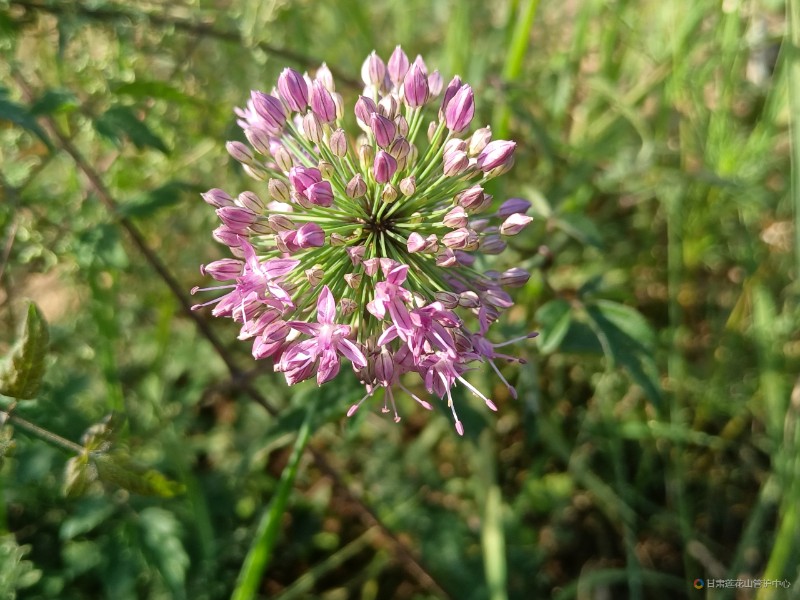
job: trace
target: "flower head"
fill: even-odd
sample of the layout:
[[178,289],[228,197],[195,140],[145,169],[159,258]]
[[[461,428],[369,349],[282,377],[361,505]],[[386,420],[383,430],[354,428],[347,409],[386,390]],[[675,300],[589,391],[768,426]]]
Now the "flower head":
[[202,195],[223,222],[212,235],[236,257],[216,260],[200,270],[223,284],[195,291],[219,291],[221,296],[198,306],[214,305],[212,315],[231,318],[241,324],[240,339],[251,339],[255,359],[270,358],[290,385],[314,377],[320,386],[336,376],[347,361],[365,387],[365,396],[347,412],[351,416],[364,401],[383,389],[384,409],[399,420],[395,394],[400,389],[427,410],[430,404],[403,384],[413,375],[426,390],[449,404],[458,433],[463,434],[451,388],[462,384],[494,411],[497,405],[463,377],[475,362],[488,362],[514,397],[516,393],[495,364],[496,360],[519,361],[495,349],[525,338],[493,344],[487,337],[491,326],[513,302],[503,288],[524,286],[529,274],[516,266],[501,272],[488,269],[490,257],[506,249],[504,238],[518,233],[529,223],[527,200],[511,199],[493,213],[486,213],[493,200],[482,185],[512,167],[515,142],[492,139],[488,126],[467,134],[476,112],[473,89],[455,76],[445,90],[439,71],[430,72],[419,55],[412,62],[398,45],[386,63],[374,52],[364,61],[361,73],[365,87],[353,110],[363,134],[351,139],[343,129],[343,106],[329,69],[323,65],[313,78],[285,68],[272,93],[253,91],[244,108],[234,110],[248,143],[227,142],[228,151],[263,188],[264,196],[247,190],[235,198],[216,188]]

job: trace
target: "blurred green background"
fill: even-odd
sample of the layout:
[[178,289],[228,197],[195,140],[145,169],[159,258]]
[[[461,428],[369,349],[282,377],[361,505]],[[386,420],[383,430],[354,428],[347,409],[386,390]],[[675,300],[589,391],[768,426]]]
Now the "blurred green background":
[[[0,0],[0,352],[10,350],[25,314],[24,298],[37,302],[51,326],[44,386],[35,401],[21,401],[12,414],[115,459],[130,474],[108,473],[9,422],[0,431],[0,598],[228,598],[252,585],[260,598],[413,599],[792,598],[800,594],[800,428],[797,189],[792,194],[800,85],[798,8],[777,0],[378,1],[202,0],[140,2]],[[372,409],[349,421],[343,413],[361,394],[354,378],[288,388],[267,363],[254,363],[232,324],[183,310],[187,290],[203,282],[197,267],[225,254],[209,235],[217,219],[198,194],[210,188],[262,191],[228,158],[223,142],[240,137],[232,111],[255,89],[270,90],[283,66],[312,70],[325,61],[350,108],[358,94],[360,64],[373,48],[386,60],[397,43],[448,78],[458,73],[476,89],[476,121],[518,142],[516,167],[490,190],[500,199],[518,195],[533,200],[535,221],[497,262],[499,267],[522,265],[534,273],[501,328],[508,336],[538,329],[542,336],[518,348],[528,364],[503,370],[521,392],[515,401],[490,373],[473,373],[501,407],[495,415],[462,394],[468,436],[458,439],[447,416],[407,408],[399,426]],[[781,580],[780,588],[694,590],[696,580]],[[296,465],[291,455],[308,403],[318,402],[307,448]],[[280,483],[287,464],[297,466],[297,478]]]

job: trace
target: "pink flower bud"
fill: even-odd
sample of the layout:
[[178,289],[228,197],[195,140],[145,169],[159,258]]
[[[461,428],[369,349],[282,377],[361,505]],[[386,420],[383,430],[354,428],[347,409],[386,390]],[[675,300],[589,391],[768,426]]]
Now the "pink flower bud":
[[463,227],[448,233],[443,236],[441,240],[445,246],[451,249],[463,249],[468,245],[470,237],[476,235],[467,228]]
[[376,379],[382,386],[389,386],[393,380],[395,371],[394,365],[394,361],[390,353],[384,348],[375,360],[375,373]]
[[407,121],[403,115],[397,115],[394,120],[395,124],[397,128],[397,135],[404,137],[408,135],[409,131],[409,127]]
[[314,223],[305,223],[297,230],[297,234],[295,240],[299,248],[320,247],[324,245],[325,235],[324,230],[318,225]]
[[407,196],[413,195],[416,191],[416,177],[412,175],[405,178],[400,181],[399,188],[402,193]]
[[459,304],[459,296],[453,292],[441,291],[434,294],[435,299],[439,302],[447,309],[452,309],[456,308]]
[[478,166],[485,174],[499,167],[504,167],[510,165],[513,158],[513,154],[516,146],[516,142],[503,140],[496,140],[489,143],[478,156],[477,161]]
[[305,195],[312,204],[324,207],[330,207],[333,202],[333,193],[331,183],[325,180],[311,184],[305,191]]
[[385,183],[389,181],[397,170],[397,162],[390,154],[380,149],[375,158],[373,168],[373,173],[376,183]]
[[291,168],[289,174],[289,179],[291,184],[298,193],[303,194],[310,185],[322,181],[321,173],[318,169],[300,166]]
[[390,183],[386,183],[383,188],[381,194],[381,198],[383,202],[390,203],[394,202],[397,198],[398,194],[397,188]]
[[456,206],[445,215],[442,222],[447,227],[455,229],[458,228],[466,227],[468,220],[467,214],[463,207],[459,206]]
[[366,247],[362,245],[358,245],[356,246],[351,246],[346,248],[346,251],[354,267],[361,263],[366,252]]
[[363,276],[359,272],[358,274],[354,273],[344,274],[345,281],[349,287],[353,289],[357,289],[361,282]]
[[329,145],[330,149],[335,156],[342,158],[347,154],[347,142],[345,133],[343,129],[338,129],[330,136]]
[[201,195],[205,202],[214,207],[219,208],[226,206],[234,206],[234,200],[227,193],[222,190],[217,188],[213,188],[207,192],[202,194]]
[[312,86],[311,95],[311,105],[313,113],[324,123],[333,123],[336,119],[336,105],[330,93],[320,81],[315,81]]
[[377,273],[380,266],[380,258],[372,258],[363,261],[364,270],[367,275],[371,277]]
[[302,119],[302,126],[303,132],[306,138],[307,139],[315,144],[321,143],[323,136],[323,130],[321,121],[314,112],[307,112]]
[[409,107],[414,108],[423,106],[427,101],[429,97],[429,88],[426,76],[420,66],[415,62],[410,68],[405,76],[403,85],[405,101]]
[[388,62],[388,72],[390,79],[395,86],[399,86],[403,80],[409,68],[410,63],[408,58],[399,45],[397,45]]
[[519,213],[514,213],[507,217],[506,219],[500,227],[500,234],[510,236],[517,234],[525,228],[533,219],[532,217]]
[[375,103],[371,98],[361,95],[355,105],[355,113],[357,120],[362,127],[369,127],[371,122],[371,114],[377,112],[377,107]]
[[375,136],[376,143],[382,148],[386,148],[394,141],[396,133],[396,126],[392,121],[377,113],[373,113],[371,116],[370,126]]
[[308,106],[309,100],[308,84],[302,75],[296,71],[290,68],[286,68],[282,72],[278,79],[278,89],[281,97],[291,110],[300,112],[305,110]]
[[255,160],[254,154],[244,143],[237,141],[230,141],[226,143],[226,148],[231,157],[232,157],[237,161],[244,164],[252,164]]
[[407,250],[412,253],[419,252],[423,250],[426,245],[426,241],[423,236],[416,232],[412,232],[409,236],[407,240]]
[[466,153],[462,151],[455,151],[444,155],[443,160],[443,171],[445,176],[452,177],[456,177],[462,174],[466,169],[469,163],[469,160]]
[[266,129],[259,127],[249,127],[244,130],[245,136],[253,148],[262,155],[268,155],[270,148],[270,136]]
[[270,215],[268,218],[268,222],[273,229],[278,232],[283,231],[292,231],[296,229],[296,226],[292,220],[285,216],[281,215]]
[[226,206],[216,210],[216,213],[224,224],[232,230],[241,233],[246,233],[247,227],[256,221],[256,214],[247,209],[237,206]]
[[276,134],[281,132],[286,122],[286,114],[283,106],[277,98],[259,91],[251,91],[251,98],[253,107],[257,115],[261,118],[263,123],[270,133]]
[[241,246],[241,238],[240,234],[224,224],[212,231],[212,237],[218,242],[231,248],[237,248]]
[[447,128],[456,134],[468,128],[473,118],[475,109],[474,102],[474,94],[472,88],[468,85],[463,85],[456,93],[449,102],[445,110],[445,117]]
[[388,150],[389,153],[398,160],[404,159],[410,153],[411,147],[408,141],[405,138],[401,137],[394,140],[389,147]]
[[462,81],[457,74],[450,82],[445,90],[439,114],[440,114],[440,118],[444,116],[448,105],[458,91],[462,86]]
[[210,276],[216,280],[221,281],[226,281],[234,279],[241,275],[244,264],[242,261],[228,258],[215,261],[206,265],[201,265],[201,274]]
[[428,76],[428,82],[430,94],[430,97],[433,98],[437,97],[442,91],[443,87],[443,80],[441,75],[438,70],[436,70]]
[[286,183],[279,179],[271,178],[268,183],[268,188],[270,195],[273,199],[284,203],[289,201],[290,195],[289,189]]
[[293,166],[294,162],[290,153],[281,145],[280,145],[272,149],[273,158],[274,156],[276,163],[281,171],[288,173]]
[[383,83],[386,70],[386,68],[383,62],[377,55],[374,50],[367,58],[362,65],[361,72],[362,79],[367,86],[371,85],[377,87]]
[[436,265],[442,267],[449,268],[457,265],[457,261],[454,252],[449,248],[444,248],[439,251],[436,257]]
[[480,245],[481,252],[492,255],[500,254],[504,251],[507,245],[498,235],[490,235],[483,238]]
[[499,279],[500,285],[511,287],[520,287],[526,284],[530,277],[530,273],[524,269],[516,267],[513,267],[503,272]]
[[265,206],[262,200],[252,191],[245,191],[240,194],[237,199],[237,204],[255,213],[261,213],[265,211]]
[[316,74],[316,79],[322,82],[322,83],[329,92],[334,93],[335,91],[335,86],[332,74],[326,63],[322,63],[322,65],[317,69]]
[[398,105],[397,101],[393,95],[387,95],[382,98],[378,104],[377,108],[377,112],[388,119],[393,120],[397,115]]
[[456,199],[459,205],[468,210],[473,210],[482,204],[484,195],[482,186],[475,185],[456,195]]
[[468,153],[471,156],[476,156],[482,151],[491,140],[492,135],[490,126],[486,126],[475,131],[470,139]]
[[366,184],[361,174],[356,174],[348,183],[346,189],[347,196],[353,199],[361,197],[366,193],[367,189]]

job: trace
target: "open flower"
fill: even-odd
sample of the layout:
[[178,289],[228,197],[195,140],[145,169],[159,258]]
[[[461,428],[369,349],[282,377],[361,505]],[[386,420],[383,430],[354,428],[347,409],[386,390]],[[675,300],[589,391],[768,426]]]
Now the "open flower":
[[239,338],[251,340],[255,359],[271,358],[290,385],[314,377],[320,386],[335,377],[348,361],[365,388],[365,396],[347,412],[351,416],[363,402],[383,388],[384,408],[399,422],[395,393],[400,390],[428,410],[431,404],[414,393],[411,379],[448,404],[459,434],[464,430],[457,414],[452,387],[463,385],[494,411],[497,405],[463,377],[476,363],[487,362],[515,397],[516,393],[494,362],[519,360],[495,349],[520,340],[489,342],[489,329],[513,303],[503,288],[524,285],[529,275],[517,266],[501,272],[490,269],[492,260],[507,247],[503,237],[517,235],[529,222],[527,200],[511,199],[489,213],[494,198],[483,190],[486,182],[512,168],[516,143],[510,140],[493,140],[488,126],[468,134],[476,113],[474,91],[456,75],[445,88],[439,71],[430,72],[420,56],[411,61],[398,45],[387,62],[373,52],[364,63],[361,73],[365,86],[353,109],[362,135],[349,138],[344,129],[343,104],[328,67],[321,67],[314,78],[285,68],[271,94],[253,90],[244,108],[234,109],[248,144],[228,141],[227,151],[262,188],[262,195],[247,190],[235,198],[216,188],[202,196],[216,211],[222,223],[212,235],[236,257],[213,261],[201,270],[223,284],[205,289],[223,292],[219,298],[196,306],[214,305],[213,316],[229,317],[241,325]]

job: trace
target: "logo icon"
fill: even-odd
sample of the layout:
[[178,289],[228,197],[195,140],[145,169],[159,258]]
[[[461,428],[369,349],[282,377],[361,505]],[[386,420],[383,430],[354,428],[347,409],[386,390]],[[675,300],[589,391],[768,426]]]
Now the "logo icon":
[[703,579],[698,578],[694,580],[693,584],[695,589],[700,590],[704,588],[705,587],[705,583]]

